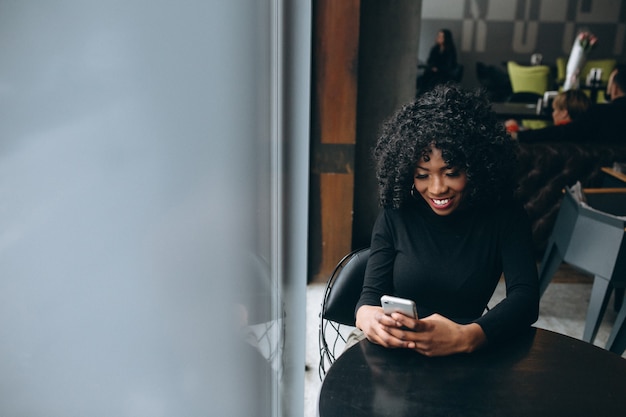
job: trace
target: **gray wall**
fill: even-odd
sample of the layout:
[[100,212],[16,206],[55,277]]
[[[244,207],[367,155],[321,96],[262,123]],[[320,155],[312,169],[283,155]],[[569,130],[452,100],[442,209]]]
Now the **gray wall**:
[[359,51],[357,122],[357,138],[355,152],[355,185],[353,231],[353,248],[368,246],[371,229],[378,212],[378,197],[377,185],[371,159],[371,152],[376,142],[381,123],[403,104],[413,99],[415,91],[415,80],[417,73],[416,58],[419,39],[421,1],[409,0],[382,1],[377,0],[362,0]]

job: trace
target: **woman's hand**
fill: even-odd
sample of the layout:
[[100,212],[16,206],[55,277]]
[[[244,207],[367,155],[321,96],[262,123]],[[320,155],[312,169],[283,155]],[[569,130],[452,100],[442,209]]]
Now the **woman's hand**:
[[520,125],[518,123],[515,119],[509,119],[505,121],[505,128],[507,132],[513,139],[517,139],[517,134],[521,129]]
[[407,339],[408,335],[412,331],[402,328],[411,328],[417,325],[418,320],[403,315],[399,313],[395,313],[391,316],[384,314],[382,307],[365,305],[359,308],[356,315],[356,326],[363,331],[368,340],[374,343],[390,348],[414,348],[415,346],[411,341]]
[[412,349],[426,356],[444,356],[457,353],[474,351],[486,343],[486,337],[481,327],[475,323],[461,325],[438,314],[434,314],[424,319],[414,319],[396,312],[389,316],[385,315],[381,307],[373,306],[361,306],[357,312],[356,326],[361,329],[369,340],[385,347]]
[[474,351],[486,343],[486,336],[480,325],[473,323],[463,325],[456,323],[449,319],[438,314],[434,314],[423,319],[416,321],[412,319],[405,320],[404,316],[394,317],[398,322],[406,327],[410,327],[412,331],[403,336],[409,341],[410,348],[426,356],[444,356],[457,353]]

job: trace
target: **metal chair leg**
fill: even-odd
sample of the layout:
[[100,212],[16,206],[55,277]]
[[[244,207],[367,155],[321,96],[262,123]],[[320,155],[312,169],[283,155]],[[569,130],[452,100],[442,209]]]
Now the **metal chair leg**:
[[625,290],[625,288],[618,288],[614,289],[614,310],[618,313],[621,309],[623,302]]
[[622,355],[626,349],[626,308],[621,308],[619,312],[608,340],[606,345],[606,349],[619,355]]
[[608,279],[595,274],[587,315],[583,338],[584,341],[592,343],[596,336],[609,300],[611,290]]

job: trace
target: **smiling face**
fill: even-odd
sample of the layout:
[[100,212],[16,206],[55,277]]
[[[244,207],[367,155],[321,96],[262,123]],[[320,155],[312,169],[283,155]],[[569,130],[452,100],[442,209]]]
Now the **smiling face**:
[[459,169],[448,165],[444,160],[440,150],[433,147],[430,152],[421,158],[415,170],[414,177],[414,186],[417,191],[436,214],[443,216],[449,215],[459,207],[463,198],[463,193],[467,184],[467,177],[465,173]]

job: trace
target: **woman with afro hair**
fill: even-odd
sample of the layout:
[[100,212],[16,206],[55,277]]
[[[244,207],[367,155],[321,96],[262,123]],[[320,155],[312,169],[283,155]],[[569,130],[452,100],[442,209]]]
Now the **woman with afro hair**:
[[[360,299],[356,307],[356,325],[370,341],[391,348],[408,348],[428,356],[440,356],[473,351],[487,344],[503,340],[529,327],[538,317],[539,294],[538,281],[529,221],[521,205],[514,200],[517,143],[507,136],[503,125],[497,119],[484,95],[449,84],[438,86],[402,108],[385,123],[374,152],[382,209],[372,231],[371,249]],[[395,313],[389,316],[382,312],[380,297],[385,294],[415,300],[419,319]],[[506,298],[489,310],[487,306],[503,273],[506,285]]]

